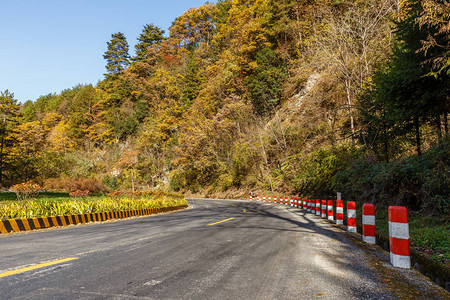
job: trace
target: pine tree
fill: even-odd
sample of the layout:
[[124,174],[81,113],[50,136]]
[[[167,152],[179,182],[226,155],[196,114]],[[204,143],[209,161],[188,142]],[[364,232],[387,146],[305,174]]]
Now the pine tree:
[[141,61],[147,58],[147,49],[153,45],[158,44],[165,39],[163,35],[164,35],[165,31],[152,24],[145,25],[141,34],[137,39],[139,42],[135,46],[136,56],[131,59],[134,61]]
[[9,147],[11,143],[10,134],[18,121],[19,111],[20,107],[17,103],[17,99],[14,99],[14,94],[7,90],[0,93],[0,184],[4,183],[3,182],[4,174],[8,164],[7,159],[8,145]]
[[108,73],[103,75],[109,77],[115,77],[123,72],[127,67],[130,64],[129,59],[130,58],[128,53],[129,47],[128,43],[123,33],[119,32],[111,35],[111,41],[107,42],[108,49],[102,57],[107,60],[106,68]]

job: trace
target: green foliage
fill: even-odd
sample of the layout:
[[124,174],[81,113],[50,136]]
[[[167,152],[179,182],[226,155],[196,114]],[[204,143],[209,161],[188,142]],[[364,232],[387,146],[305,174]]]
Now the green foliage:
[[246,78],[246,82],[252,102],[256,110],[259,114],[263,115],[277,107],[280,102],[283,82],[287,75],[286,72],[286,68],[282,60],[278,56],[276,52],[270,48],[266,47],[256,54],[256,62],[257,66],[253,72]]
[[422,210],[428,213],[445,214],[450,213],[450,200],[448,196],[450,192],[450,178],[449,174],[450,166],[450,144],[446,142],[419,156],[406,157],[389,163],[376,161],[372,158],[361,158],[355,161],[339,172],[331,179],[335,191],[345,191],[346,199],[376,203],[386,206],[391,205],[403,205],[415,210]]
[[164,30],[161,29],[153,24],[145,24],[143,30],[139,37],[137,38],[138,42],[135,46],[136,52],[136,56],[131,59],[134,61],[141,61],[148,58],[147,50],[153,45],[161,43],[164,39]]
[[133,201],[129,196],[125,195],[119,198],[115,197],[111,198],[103,197],[88,197],[85,199],[72,200],[69,198],[60,198],[40,199],[33,201],[28,201],[20,203],[0,204],[0,220],[6,219],[23,218],[43,217],[47,216],[64,215],[121,211],[143,209],[169,207],[174,207],[188,204],[182,195],[153,192],[146,192],[138,194]]
[[123,33],[119,32],[111,35],[111,40],[107,43],[108,49],[102,57],[108,61],[106,66],[107,72],[106,76],[114,78],[125,70],[129,64],[129,53],[128,55],[129,46]]
[[296,192],[303,195],[315,195],[327,198],[335,194],[336,188],[333,179],[339,172],[345,170],[349,164],[359,156],[359,152],[358,151],[347,146],[339,146],[341,147],[323,148],[319,149],[306,156],[301,156],[298,167],[299,171],[294,180],[294,187]]
[[396,146],[412,134],[418,155],[421,155],[422,138],[420,128],[423,123],[439,121],[439,127],[441,116],[447,116],[450,109],[448,98],[450,78],[447,73],[433,77],[426,75],[431,72],[431,65],[422,63],[431,57],[432,52],[421,52],[422,41],[426,40],[430,32],[438,30],[433,27],[420,26],[416,21],[422,12],[422,1],[414,0],[408,0],[405,5],[407,14],[397,22],[395,34],[396,40],[393,46],[393,55],[387,63],[381,66],[375,74],[373,84],[367,88],[361,102],[363,121],[366,125],[366,140],[371,141],[372,149],[379,155],[380,150],[384,152],[384,157],[388,160],[390,156],[403,151]]

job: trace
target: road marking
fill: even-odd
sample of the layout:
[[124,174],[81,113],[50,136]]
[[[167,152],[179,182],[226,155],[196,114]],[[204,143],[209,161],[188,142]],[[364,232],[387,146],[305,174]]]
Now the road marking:
[[41,264],[35,265],[28,267],[16,270],[0,273],[0,278],[9,276],[33,270],[45,267],[62,263],[78,259],[79,258],[73,257],[72,258],[68,258],[50,262],[45,263]]
[[209,226],[221,223],[234,219],[236,218],[231,218],[217,222],[209,224],[207,225]]
[[232,206],[237,207],[239,207],[237,205],[233,204],[232,205]]

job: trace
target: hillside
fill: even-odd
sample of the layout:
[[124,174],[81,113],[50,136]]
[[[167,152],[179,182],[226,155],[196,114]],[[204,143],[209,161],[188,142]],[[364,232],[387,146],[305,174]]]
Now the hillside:
[[107,63],[105,78],[96,85],[80,85],[19,105],[10,91],[1,92],[2,120],[0,166],[0,182],[5,187],[32,179],[48,189],[63,189],[69,182],[94,191],[142,189],[168,190],[207,195],[243,196],[251,192],[275,191],[307,197],[332,197],[340,190],[348,199],[400,204],[432,214],[449,214],[449,132],[448,127],[449,99],[449,12],[447,0],[372,0],[350,1],[320,0],[310,1],[276,0],[220,0],[187,11],[175,20],[167,35],[154,24],[145,25],[136,47],[136,56],[130,58],[128,42],[122,33],[113,33],[104,56]]

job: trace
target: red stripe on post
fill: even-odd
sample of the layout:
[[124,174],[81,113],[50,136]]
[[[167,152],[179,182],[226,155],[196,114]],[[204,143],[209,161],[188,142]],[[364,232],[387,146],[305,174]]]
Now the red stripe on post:
[[375,237],[375,226],[373,225],[364,225],[363,223],[363,235],[366,236],[371,236]]
[[410,252],[409,239],[401,239],[389,237],[390,244],[390,248],[392,253],[398,255],[406,256],[410,256]]
[[375,208],[373,204],[369,204],[365,203],[367,204],[363,204],[363,215],[375,215]]
[[405,207],[397,206],[390,206],[388,210],[388,217],[389,221],[399,223],[408,223],[408,217],[407,210]]

